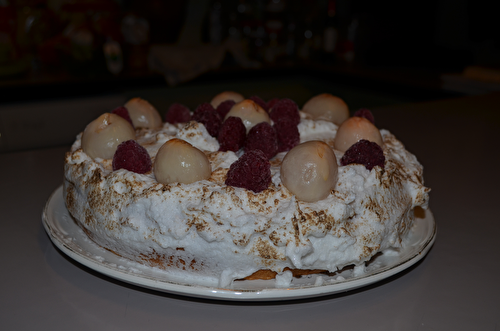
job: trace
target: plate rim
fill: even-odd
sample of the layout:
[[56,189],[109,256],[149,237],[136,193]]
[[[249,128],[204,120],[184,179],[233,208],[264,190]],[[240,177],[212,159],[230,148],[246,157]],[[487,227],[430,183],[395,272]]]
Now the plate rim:
[[[412,256],[404,260],[377,270],[370,274],[351,278],[339,283],[316,286],[312,285],[297,287],[291,287],[260,289],[236,289],[220,288],[212,286],[191,284],[183,284],[173,281],[155,278],[145,275],[131,274],[123,270],[106,265],[99,261],[79,252],[65,242],[54,229],[57,225],[62,226],[59,221],[50,217],[49,209],[56,204],[58,198],[63,199],[63,185],[60,185],[50,196],[45,205],[42,214],[42,222],[46,232],[54,245],[59,248],[62,252],[75,261],[97,272],[118,280],[141,287],[162,292],[185,296],[208,299],[238,301],[269,301],[292,300],[323,296],[349,291],[375,283],[399,273],[415,264],[425,257],[436,240],[437,232],[437,225],[430,209],[426,209],[426,218],[432,227],[429,235]],[[102,250],[104,254],[114,254],[95,244],[94,245]],[[69,212],[64,204],[64,210],[69,216]],[[76,223],[72,222],[75,228],[79,227]]]

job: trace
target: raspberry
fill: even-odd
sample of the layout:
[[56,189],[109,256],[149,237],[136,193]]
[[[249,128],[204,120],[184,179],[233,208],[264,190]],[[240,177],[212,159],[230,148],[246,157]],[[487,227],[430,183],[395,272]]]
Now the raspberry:
[[298,107],[296,103],[290,99],[284,98],[286,99],[282,99],[275,103],[270,112],[270,116],[273,121],[276,122],[283,118],[288,118],[292,120],[296,125],[300,123],[300,115],[298,109]]
[[219,115],[221,119],[224,119],[227,114],[233,106],[235,103],[235,101],[231,100],[226,100],[219,104],[219,106],[217,106],[216,110]]
[[261,122],[256,125],[249,130],[245,144],[245,152],[253,150],[259,150],[263,151],[267,158],[270,159],[275,156],[278,150],[278,146],[277,135],[275,130],[269,123],[265,122]]
[[274,98],[272,99],[267,101],[266,106],[267,104],[267,109],[270,110],[271,110],[274,105],[281,99],[278,98]]
[[175,103],[170,106],[165,115],[165,122],[171,123],[172,124],[189,122],[191,118],[191,116],[189,108],[183,105],[178,103]]
[[230,116],[223,123],[219,131],[218,139],[220,146],[219,151],[231,151],[236,152],[242,148],[245,143],[246,133],[246,129],[241,119],[242,118]]
[[288,151],[300,143],[300,136],[298,128],[296,124],[292,120],[287,118],[283,118],[277,122],[273,126],[275,130],[277,135],[278,145],[278,152]]
[[152,164],[151,159],[147,151],[144,147],[140,145],[134,140],[128,140],[119,144],[115,153],[112,160],[113,171],[115,171],[122,168],[136,173],[143,174],[148,172],[151,170]]
[[269,109],[266,102],[264,100],[257,96],[251,96],[253,97],[248,98],[256,103],[267,112],[269,112]]
[[377,143],[362,139],[350,147],[345,153],[341,159],[341,165],[343,166],[354,163],[359,164],[363,164],[367,169],[371,171],[374,166],[379,166],[384,168],[385,158],[384,154],[382,149]]
[[134,127],[133,123],[130,117],[128,110],[124,106],[120,106],[120,107],[115,108],[111,113],[118,115],[123,118],[125,119]]
[[226,178],[225,184],[229,186],[244,188],[252,191],[258,193],[268,188],[271,181],[270,163],[264,153],[260,150],[252,150],[244,154],[236,161],[231,165]]
[[197,107],[193,114],[192,119],[193,120],[203,124],[207,130],[210,135],[214,137],[217,137],[220,128],[222,123],[220,116],[210,103],[203,103]]
[[369,109],[363,108],[355,112],[353,116],[359,117],[363,117],[367,119],[373,124],[375,125],[375,122],[374,117],[372,113]]

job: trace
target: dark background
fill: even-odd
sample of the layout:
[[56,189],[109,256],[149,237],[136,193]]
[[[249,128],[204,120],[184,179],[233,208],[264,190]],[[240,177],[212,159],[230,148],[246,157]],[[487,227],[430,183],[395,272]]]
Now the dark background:
[[[183,38],[192,44],[219,45],[231,37],[239,41],[246,56],[259,65],[255,68],[245,68],[228,53],[219,67],[202,72],[191,80],[180,82],[181,86],[196,82],[236,79],[244,72],[246,78],[269,76],[305,75],[324,77],[344,83],[376,88],[385,84],[404,93],[418,93],[433,98],[450,95],[440,88],[440,74],[460,73],[470,65],[498,68],[500,64],[500,24],[493,9],[493,2],[482,0],[427,0],[410,2],[390,0],[375,1],[371,0],[287,0],[234,1],[224,0],[163,1],[157,0],[19,0],[15,1],[1,0],[0,5],[0,84],[1,102],[12,102],[31,100],[112,93],[134,88],[167,86],[162,73],[152,69],[148,62],[150,46],[160,44],[179,45],[183,32],[195,29],[200,38]],[[103,45],[110,40],[116,41],[120,45],[123,67],[118,73],[111,73],[107,68]],[[127,16],[146,23],[148,27],[146,37],[140,40],[132,40],[123,30]],[[333,27],[339,32],[335,52],[326,51],[323,45],[327,27]],[[220,14],[214,23],[213,12]],[[90,40],[82,38],[81,30]]]

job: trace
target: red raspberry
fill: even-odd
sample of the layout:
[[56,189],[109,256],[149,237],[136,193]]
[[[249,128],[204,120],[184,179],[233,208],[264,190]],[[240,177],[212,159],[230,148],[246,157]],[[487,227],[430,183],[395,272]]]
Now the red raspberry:
[[235,102],[236,101],[230,100],[226,100],[219,104],[219,105],[216,110],[218,113],[221,119],[223,120],[232,107],[234,106]]
[[264,100],[257,96],[253,96],[248,99],[252,100],[267,112],[269,112],[269,109],[266,102]]
[[373,124],[375,125],[375,122],[374,117],[372,113],[369,109],[363,108],[355,112],[353,116],[359,117],[363,117],[367,119]]
[[249,130],[245,144],[245,152],[253,150],[259,150],[263,151],[267,158],[270,159],[276,155],[278,150],[278,144],[276,132],[274,128],[270,124],[266,122],[261,122],[256,125]]
[[278,152],[288,151],[300,143],[300,136],[298,128],[296,124],[292,120],[287,118],[283,118],[277,122],[273,126],[275,130],[277,135],[278,145]]
[[220,146],[219,151],[231,151],[236,152],[242,148],[245,143],[246,133],[246,129],[241,119],[242,118],[230,116],[223,123],[219,131],[218,139]]
[[273,121],[276,122],[283,118],[288,118],[292,120],[296,125],[300,123],[300,116],[297,104],[290,99],[285,98],[280,100],[271,108],[270,112],[270,116]]
[[165,115],[165,122],[171,123],[172,124],[189,122],[191,120],[191,116],[189,108],[183,105],[178,103],[175,103],[170,106]]
[[362,139],[350,147],[345,153],[341,159],[341,165],[344,166],[350,164],[363,164],[367,169],[371,171],[374,166],[379,166],[384,168],[385,158],[382,148],[377,144],[368,140]]
[[112,160],[113,171],[120,169],[125,169],[136,173],[143,174],[148,172],[151,170],[152,164],[151,159],[147,151],[144,147],[140,145],[134,140],[129,140],[123,142],[119,144],[115,153]]
[[133,123],[131,119],[128,111],[124,106],[120,106],[120,107],[115,108],[111,113],[118,115],[123,118],[125,119],[134,127]]
[[220,116],[210,103],[203,103],[197,107],[193,114],[192,119],[193,120],[203,124],[207,130],[210,135],[214,137],[217,137],[220,128],[222,123]]
[[266,106],[267,104],[267,109],[270,110],[271,110],[274,105],[281,99],[278,98],[274,98],[272,99],[267,101]]
[[226,178],[225,184],[229,186],[244,188],[252,191],[258,193],[268,188],[271,180],[270,162],[264,153],[260,150],[252,150],[244,154],[236,161],[231,165]]

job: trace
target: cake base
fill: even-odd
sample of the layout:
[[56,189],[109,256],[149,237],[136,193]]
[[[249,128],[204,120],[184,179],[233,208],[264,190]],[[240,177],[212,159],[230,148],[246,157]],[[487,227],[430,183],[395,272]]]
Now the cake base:
[[52,242],[62,252],[74,260],[91,269],[113,278],[138,286],[164,292],[192,297],[222,300],[249,301],[275,301],[307,298],[345,292],[353,289],[372,284],[396,274],[410,267],[425,257],[435,240],[437,229],[432,213],[428,210],[421,210],[416,214],[417,218],[411,232],[399,253],[389,252],[376,256],[366,268],[364,275],[353,277],[353,270],[346,270],[332,276],[322,275],[310,275],[292,279],[291,285],[285,288],[277,287],[275,280],[245,280],[233,282],[230,288],[221,289],[217,287],[217,280],[213,279],[185,277],[174,272],[169,272],[137,263],[120,257],[98,246],[94,242],[90,241],[83,231],[76,225],[65,206],[61,185],[51,196],[47,202],[42,215],[43,225]]

